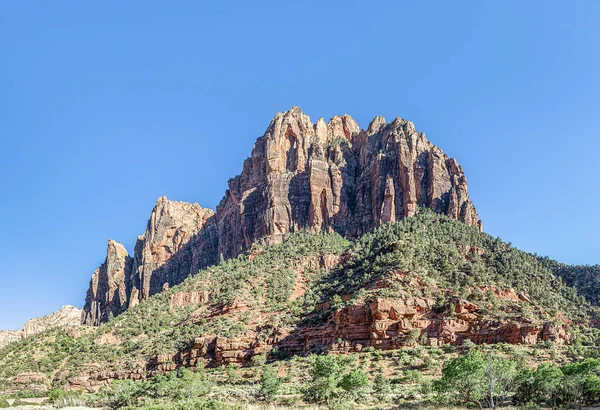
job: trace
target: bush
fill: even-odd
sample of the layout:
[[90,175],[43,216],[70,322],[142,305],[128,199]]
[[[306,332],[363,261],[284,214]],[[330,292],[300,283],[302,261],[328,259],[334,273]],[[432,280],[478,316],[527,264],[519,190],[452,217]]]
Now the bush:
[[339,396],[339,392],[341,380],[348,372],[348,366],[356,360],[355,356],[327,355],[320,356],[312,354],[309,358],[309,383],[305,391],[305,397],[307,401],[319,403],[325,402],[330,403],[332,399]]
[[339,384],[339,386],[348,393],[352,398],[357,396],[370,385],[370,381],[368,377],[361,368],[354,368],[347,374],[343,377]]
[[384,401],[391,391],[391,385],[389,379],[385,377],[383,373],[379,373],[375,378],[374,383],[374,390],[377,397],[380,401]]
[[0,398],[0,408],[6,408],[10,407],[10,406],[7,400],[3,398]]
[[266,367],[263,371],[260,378],[260,392],[262,396],[265,400],[269,401],[273,400],[278,393],[281,386],[281,379],[277,376],[275,371],[270,367]]

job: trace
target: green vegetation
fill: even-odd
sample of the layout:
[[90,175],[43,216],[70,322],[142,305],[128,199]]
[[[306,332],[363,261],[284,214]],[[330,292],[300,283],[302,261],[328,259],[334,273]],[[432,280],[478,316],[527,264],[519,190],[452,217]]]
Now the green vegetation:
[[591,303],[595,305],[600,305],[600,265],[567,265],[553,260],[547,257],[539,258],[542,264],[563,280],[567,285],[576,289],[579,294],[587,299]]
[[308,385],[305,391],[305,399],[309,402],[330,404],[334,400],[355,400],[360,399],[361,395],[370,385],[370,380],[363,370],[356,363],[356,356],[352,355],[347,356],[341,355],[330,355],[322,356],[312,355],[309,359],[309,378]]
[[275,371],[271,367],[267,367],[261,372],[260,383],[260,392],[266,401],[271,401],[275,398],[279,391],[281,386],[281,380],[277,376]]
[[484,356],[480,350],[476,349],[470,351],[464,356],[452,359],[444,365],[441,379],[435,382],[435,388],[439,394],[438,400],[460,404],[473,403],[481,409],[485,402],[489,408],[494,409],[509,402],[511,396],[517,383],[518,371],[516,361],[503,357],[494,352]]
[[[596,361],[600,334],[593,325],[598,317],[596,285],[585,286],[577,277],[584,270],[596,278],[596,267],[569,267],[525,252],[445,216],[422,210],[417,216],[383,226],[351,242],[334,233],[295,233],[277,246],[255,245],[248,253],[202,271],[177,286],[156,295],[97,328],[81,328],[77,334],[56,328],[0,349],[0,392],[14,393],[10,379],[22,373],[37,372],[47,377],[37,385],[37,391],[20,394],[49,394],[52,402],[58,405],[85,403],[111,408],[184,409],[233,409],[236,402],[264,402],[288,405],[311,403],[338,408],[376,405],[383,408],[405,402],[463,404],[494,408],[510,403],[538,406],[580,406],[600,403],[600,367]],[[283,330],[290,331],[307,326],[319,327],[330,321],[335,310],[371,302],[376,297],[432,299],[434,313],[447,320],[459,320],[455,301],[476,305],[476,314],[490,323],[524,324],[533,327],[548,323],[559,325],[571,322],[571,343],[565,347],[548,342],[533,346],[479,346],[467,339],[459,346],[431,346],[426,332],[407,331],[401,350],[381,351],[370,346],[353,355],[308,354],[304,357],[290,357],[279,349],[257,355],[242,367],[209,365],[192,371],[185,369],[139,381],[120,380],[90,396],[64,392],[70,380],[93,372],[135,372],[145,374],[151,358],[190,350],[196,337],[211,336],[233,339],[249,335],[264,347]],[[201,303],[192,305],[179,302],[191,294],[204,295]],[[496,296],[502,291],[515,296],[510,301]]]
[[[405,288],[416,280],[420,281],[430,288],[449,288],[453,295],[479,301],[489,302],[489,309],[499,311],[500,306],[492,306],[499,301],[490,293],[476,290],[469,294],[468,290],[480,286],[484,287],[492,285],[500,289],[510,289],[527,294],[537,309],[531,314],[538,316],[541,309],[553,316],[560,310],[573,319],[586,322],[591,312],[596,310],[572,288],[568,286],[535,256],[521,251],[498,239],[444,216],[423,209],[417,216],[382,226],[372,233],[366,234],[352,244],[351,249],[354,258],[324,279],[319,291],[327,300],[337,295],[360,293],[368,284],[385,277],[391,272],[406,273],[400,278],[396,277],[391,284],[379,293],[383,296],[403,296],[412,290]],[[437,295],[441,303],[449,296],[441,293]]]

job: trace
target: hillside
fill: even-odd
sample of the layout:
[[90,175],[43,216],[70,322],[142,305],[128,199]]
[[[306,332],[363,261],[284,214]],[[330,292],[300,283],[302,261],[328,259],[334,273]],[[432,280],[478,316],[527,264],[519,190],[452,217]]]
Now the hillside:
[[289,235],[283,243],[276,245],[255,245],[244,254],[203,270],[178,285],[153,296],[99,327],[57,328],[0,349],[0,377],[3,389],[10,391],[26,388],[46,389],[52,386],[94,390],[116,379],[142,379],[180,367],[211,367],[226,364],[244,365],[263,355],[273,360],[315,352],[353,353],[372,348],[386,350],[421,346],[442,346],[502,342],[533,345],[543,341],[557,345],[567,343],[595,343],[596,330],[589,327],[597,314],[597,309],[567,286],[535,257],[451,218],[422,209],[417,215],[385,225],[351,242],[334,233],[298,233]]
[[566,284],[576,289],[580,295],[584,297],[591,303],[595,305],[600,305],[600,265],[568,265],[558,262],[546,257],[542,257],[539,261],[557,276],[563,279]]
[[74,306],[66,305],[57,311],[40,318],[34,318],[27,321],[22,330],[6,331],[0,330],[0,348],[8,344],[22,339],[55,327],[62,326],[76,326],[80,324],[82,311]]

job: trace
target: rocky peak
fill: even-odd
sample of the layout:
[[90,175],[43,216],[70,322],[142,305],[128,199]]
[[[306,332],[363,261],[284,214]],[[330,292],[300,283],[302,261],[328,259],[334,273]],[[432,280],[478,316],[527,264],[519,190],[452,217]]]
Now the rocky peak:
[[0,330],[0,348],[1,348],[9,344],[14,342],[19,341],[23,338],[23,331],[21,330]]
[[[133,287],[130,297],[130,302],[133,306],[140,300],[147,298],[151,295],[161,291],[165,285],[172,285],[180,282],[186,277],[194,273],[197,267],[192,262],[192,252],[188,244],[202,229],[209,221],[213,222],[214,214],[212,210],[200,207],[197,203],[193,204],[177,201],[168,200],[165,196],[161,196],[158,200],[152,211],[145,233],[138,238],[135,248],[132,275],[131,280]],[[170,261],[174,255],[176,260]]]
[[127,293],[126,278],[131,277],[132,260],[124,246],[120,243],[110,239],[107,246],[107,251],[105,261],[93,274],[90,282],[90,286],[87,293],[84,311],[80,318],[83,323],[97,325],[122,312],[127,308]]
[[316,230],[329,229],[350,237],[356,237],[383,223],[414,215],[420,205],[449,215],[470,225],[480,226],[477,214],[468,196],[465,176],[457,162],[427,140],[425,134],[416,132],[414,124],[399,117],[389,123],[382,117],[376,117],[365,132],[349,115],[335,116],[327,123],[321,118],[315,125],[299,107],[292,107],[290,111],[276,114],[263,136],[258,139],[239,176],[230,181],[229,189],[217,209],[217,219],[219,230],[219,252],[226,257],[234,256],[259,239],[269,243],[280,242],[286,234],[302,229]]
[[39,333],[51,328],[62,326],[62,327],[71,326],[79,326],[82,313],[82,310],[76,307],[70,305],[66,305],[57,311],[43,317],[30,320],[26,322],[23,331],[24,337],[28,337],[34,334]]
[[315,123],[295,105],[288,111],[275,114],[264,134],[255,143],[250,156],[245,160],[240,174],[229,181],[228,188],[215,213],[198,205],[159,198],[151,214],[145,233],[138,238],[132,259],[115,244],[108,252],[107,260],[92,277],[85,308],[84,323],[96,324],[107,319],[110,313],[116,314],[157,292],[182,281],[202,268],[217,263],[220,255],[226,258],[234,257],[249,248],[254,242],[279,243],[290,233],[302,230],[330,230],[351,238],[361,235],[382,224],[414,215],[419,207],[427,207],[473,226],[482,227],[468,194],[466,178],[457,161],[427,140],[424,133],[417,132],[413,123],[398,117],[388,124],[384,117],[376,117],[364,131],[350,115],[334,116],[327,122],[321,118]]
[[138,237],[133,257],[130,257],[123,245],[113,240],[109,240],[106,261],[93,273],[82,318],[84,324],[97,325],[137,304],[142,300],[170,285],[177,284],[203,267],[216,263],[217,258],[216,243],[216,227],[213,210],[203,208],[196,204],[169,200],[162,195],[157,201],[152,211],[144,234]]

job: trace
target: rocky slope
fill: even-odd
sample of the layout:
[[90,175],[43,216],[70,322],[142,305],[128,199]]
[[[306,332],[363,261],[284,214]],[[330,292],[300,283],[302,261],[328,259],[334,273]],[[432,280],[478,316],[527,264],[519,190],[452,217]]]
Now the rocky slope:
[[250,157],[245,161],[240,175],[229,181],[229,188],[217,208],[216,214],[199,206],[160,198],[153,211],[145,234],[138,239],[133,257],[129,256],[122,245],[110,240],[105,263],[93,274],[84,309],[83,323],[97,325],[133,306],[149,296],[180,282],[203,267],[216,263],[220,257],[229,258],[237,256],[258,241],[268,244],[280,243],[289,233],[305,230],[315,232],[321,230],[337,232],[349,238],[355,238],[383,224],[414,215],[420,205],[481,229],[481,222],[468,195],[466,177],[455,159],[450,158],[418,132],[412,123],[398,117],[388,124],[383,117],[376,117],[364,131],[349,115],[333,117],[328,123],[321,119],[314,123],[296,106],[289,111],[276,114],[263,136],[256,141]]
[[64,327],[79,326],[82,314],[82,310],[70,305],[66,305],[59,310],[43,317],[31,319],[25,323],[23,330],[9,331],[0,331],[0,347],[4,346],[10,343],[20,340],[56,327]]
[[467,225],[425,209],[419,209],[417,215],[384,225],[356,240],[348,240],[335,233],[295,233],[277,245],[254,244],[249,252],[205,269],[179,284],[152,296],[100,327],[84,327],[78,332],[68,332],[60,328],[30,338],[26,344],[14,343],[0,351],[0,391],[3,382],[16,391],[34,382],[40,390],[62,385],[72,389],[94,390],[117,379],[143,379],[181,367],[236,365],[245,364],[258,354],[274,360],[285,356],[324,352],[343,353],[360,352],[366,348],[386,350],[420,346],[465,345],[466,341],[491,344],[495,343],[561,345],[583,335],[589,344],[596,345],[598,311],[559,279],[534,256],[518,250]]

